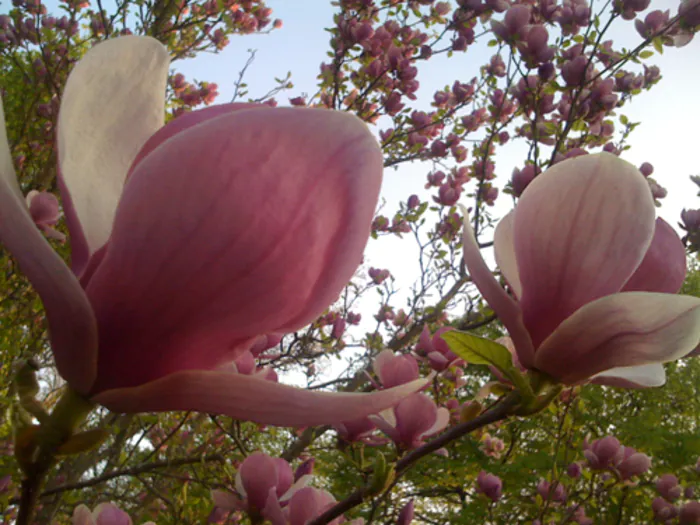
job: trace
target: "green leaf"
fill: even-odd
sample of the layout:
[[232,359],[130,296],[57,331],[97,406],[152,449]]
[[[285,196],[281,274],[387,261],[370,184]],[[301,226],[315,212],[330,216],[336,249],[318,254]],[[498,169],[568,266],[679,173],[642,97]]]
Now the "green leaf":
[[527,397],[535,397],[531,387],[521,372],[513,365],[511,353],[505,346],[485,338],[458,331],[450,331],[442,334],[442,338],[447,342],[451,350],[458,356],[471,364],[490,365],[496,368],[515,385],[520,392]]
[[645,59],[649,58],[655,54],[653,52],[649,50],[646,50],[641,52],[640,51],[639,56],[640,58]]

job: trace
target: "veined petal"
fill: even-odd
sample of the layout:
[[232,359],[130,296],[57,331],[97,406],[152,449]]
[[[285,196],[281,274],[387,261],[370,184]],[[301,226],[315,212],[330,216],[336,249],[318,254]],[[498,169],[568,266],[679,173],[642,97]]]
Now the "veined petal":
[[183,131],[191,127],[220,116],[230,114],[235,111],[246,109],[273,109],[269,106],[264,104],[246,103],[230,103],[205,107],[198,110],[186,113],[172,120],[166,125],[157,130],[144,144],[134,159],[129,170],[128,179],[139,162],[165,141]]
[[97,355],[97,333],[93,311],[77,279],[40,233],[30,215],[17,183],[5,134],[4,115],[0,104],[0,213],[0,241],[13,256],[39,295],[44,305],[48,322],[51,345],[59,373],[78,392],[86,394],[95,379]]
[[496,280],[483,259],[472,229],[466,209],[463,209],[464,222],[463,241],[463,255],[465,264],[473,281],[483,296],[485,300],[494,311],[508,331],[517,351],[520,361],[525,367],[530,367],[534,359],[534,352],[531,340],[523,323],[522,312],[517,302],[511,298]]
[[624,292],[599,299],[583,307],[562,323],[537,351],[535,364],[537,368],[568,384],[580,382],[612,368],[627,367],[666,362],[680,358],[691,352],[700,343],[700,299],[688,296],[639,292]]
[[514,211],[511,211],[500,220],[495,230],[494,239],[494,254],[498,266],[513,292],[518,299],[522,294],[522,288],[520,280],[515,252],[514,235]]
[[663,365],[659,363],[650,363],[652,364],[628,367],[614,368],[601,373],[595,376],[590,382],[594,383],[609,386],[625,388],[645,388],[662,386],[665,382],[666,376]]
[[418,390],[427,383],[424,379],[394,388],[367,394],[319,392],[300,389],[251,377],[223,372],[201,371],[189,371],[174,374],[138,387],[117,389],[103,392],[92,398],[97,402],[116,412],[151,412],[187,410],[227,415],[236,419],[253,421],[258,423],[285,426],[309,426],[338,423],[360,418],[378,412],[394,405],[407,395]]
[[678,235],[672,227],[661,218],[657,218],[653,240],[642,262],[635,272],[623,287],[623,291],[638,291],[668,293],[674,294],[679,291],[685,279],[687,266],[685,249]]
[[97,386],[99,390],[139,385],[182,369],[212,369],[226,359],[226,349],[264,333],[294,331],[315,319],[335,300],[358,266],[368,237],[382,178],[382,153],[364,122],[349,114],[327,110],[282,108],[241,110],[196,124],[165,141],[137,165],[120,202],[106,255],[86,287],[100,325],[100,357]]
[[524,320],[536,348],[564,320],[585,304],[599,298],[619,291],[641,263],[653,237],[655,208],[647,182],[634,166],[609,153],[602,153],[574,158],[558,163],[534,179],[523,194],[515,210],[514,241],[522,290],[521,305]]
[[89,51],[77,64],[69,76],[62,98],[58,122],[58,147],[64,206],[75,252],[73,264],[76,272],[81,273],[89,256],[107,241],[128,170],[141,147],[164,124],[164,107],[169,58],[167,49],[154,38],[140,36],[125,36],[102,42]]

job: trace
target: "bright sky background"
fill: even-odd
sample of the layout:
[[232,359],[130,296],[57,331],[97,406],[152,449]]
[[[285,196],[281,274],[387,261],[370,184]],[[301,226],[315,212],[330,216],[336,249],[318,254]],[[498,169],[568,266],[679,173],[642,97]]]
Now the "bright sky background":
[[[687,177],[691,174],[700,174],[700,148],[697,124],[700,119],[700,37],[682,49],[668,48],[663,55],[656,55],[646,63],[660,66],[663,78],[650,92],[644,92],[623,108],[631,121],[643,123],[632,134],[628,143],[633,147],[622,157],[637,165],[648,161],[655,167],[654,178],[669,191],[659,214],[676,227],[682,207],[700,207],[700,198],[696,197],[697,188]],[[290,70],[295,87],[288,96],[284,94],[276,98],[281,105],[288,104],[288,97],[314,92],[320,63],[328,61],[329,35],[323,28],[331,27],[334,8],[328,0],[269,0],[268,5],[274,10],[273,17],[283,19],[284,27],[269,34],[233,37],[229,46],[219,55],[200,55],[195,59],[175,64],[179,70],[196,79],[217,82],[220,94],[218,102],[230,101],[234,82],[248,57],[247,49],[257,49],[256,59],[246,75],[250,96],[261,96],[274,86],[273,78],[285,76]],[[491,49],[477,45],[450,59],[431,58],[419,75],[421,108],[429,112],[433,93],[456,80],[467,81],[478,74],[478,69],[491,55]],[[407,262],[415,259],[411,238],[404,241],[385,239],[370,244],[367,260],[368,265],[388,268],[406,285],[416,276],[417,267]],[[399,201],[412,193],[421,193],[430,164],[413,163],[385,173],[382,195],[386,202],[386,215],[392,215]],[[498,185],[503,187],[514,166],[523,164],[523,149],[516,146],[502,148],[497,157]],[[632,48],[641,41],[631,22],[621,22],[608,34],[618,46]],[[679,0],[653,0],[648,12],[654,9],[669,9],[676,14]],[[502,195],[498,210],[507,211],[511,199]],[[420,196],[427,199],[427,192]]]
[[[700,120],[700,37],[683,48],[667,48],[663,55],[656,55],[646,63],[660,66],[663,78],[650,92],[644,92],[623,108],[631,122],[643,122],[632,134],[628,142],[632,147],[622,157],[636,165],[649,161],[654,167],[654,178],[669,191],[659,214],[676,227],[682,207],[700,207],[697,189],[687,176],[700,173],[700,147],[697,127]],[[289,97],[316,93],[316,80],[321,62],[328,61],[329,35],[324,29],[333,25],[332,19],[335,9],[328,0],[269,0],[268,4],[274,11],[273,18],[283,19],[284,27],[269,34],[234,37],[228,47],[218,55],[201,55],[193,60],[176,64],[177,68],[191,78],[217,82],[220,94],[218,102],[229,102],[233,93],[233,84],[248,57],[247,49],[256,49],[256,58],[245,77],[251,97],[261,96],[274,86],[273,77],[283,78],[290,70],[295,89],[276,98],[281,106],[287,104]],[[458,79],[465,82],[479,74],[479,67],[489,59],[493,51],[482,44],[470,47],[467,53],[457,54],[451,59],[433,58],[424,65],[419,76],[421,87],[418,94],[422,109],[429,111],[433,93]],[[405,297],[419,272],[414,241],[409,237],[402,241],[392,237],[370,242],[366,255],[366,266],[389,268],[397,279],[394,284],[404,290],[398,297]],[[424,201],[430,194],[423,189],[425,177],[431,167],[429,163],[402,164],[398,170],[387,170],[381,195],[386,202],[384,214],[391,216],[397,208],[398,202],[417,192]],[[514,167],[522,164],[526,152],[521,145],[501,148],[497,158],[497,186],[503,187]],[[616,29],[608,33],[618,47],[633,48],[641,41],[631,22],[616,24]],[[672,16],[677,12],[679,0],[652,0],[650,9],[671,9]],[[364,318],[369,320],[378,307],[371,294],[366,305],[374,309],[361,309]],[[344,367],[334,359],[325,373],[335,377]],[[496,210],[506,213],[511,205],[510,197],[502,196]],[[284,381],[305,382],[296,373]]]

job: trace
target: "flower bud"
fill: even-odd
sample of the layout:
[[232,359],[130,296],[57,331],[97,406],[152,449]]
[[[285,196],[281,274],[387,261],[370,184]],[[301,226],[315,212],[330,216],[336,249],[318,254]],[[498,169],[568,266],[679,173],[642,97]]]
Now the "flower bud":
[[502,493],[502,482],[500,478],[484,471],[481,471],[478,476],[476,483],[477,483],[476,490],[479,493],[483,494],[494,502],[498,501],[501,497]]

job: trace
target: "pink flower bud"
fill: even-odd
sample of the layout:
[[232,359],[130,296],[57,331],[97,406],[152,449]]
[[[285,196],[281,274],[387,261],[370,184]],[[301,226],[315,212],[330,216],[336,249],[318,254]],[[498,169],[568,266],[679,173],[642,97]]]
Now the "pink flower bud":
[[514,169],[511,179],[513,190],[516,196],[521,196],[523,192],[532,181],[540,170],[533,164],[527,164],[522,170]]
[[651,468],[651,458],[645,454],[637,452],[633,449],[625,446],[625,459],[623,459],[617,467],[617,469],[622,479],[625,480],[644,474]]
[[477,477],[477,481],[476,492],[483,494],[494,502],[496,502],[501,498],[502,492],[502,482],[500,478],[484,471],[481,471]]
[[588,450],[584,450],[584,455],[588,461],[590,467],[595,470],[602,470],[614,466],[621,461],[624,451],[619,441],[614,436],[608,436],[595,441]]
[[647,162],[644,162],[639,168],[640,172],[646,177],[648,177],[652,174],[654,170],[653,165]]
[[695,525],[700,524],[700,502],[696,501],[691,501],[684,504],[681,508],[679,515],[679,521],[680,525]]
[[579,463],[575,462],[576,463],[571,463],[567,468],[567,475],[572,478],[575,479],[581,478],[580,477],[582,473],[581,465]]
[[369,277],[371,278],[374,284],[379,285],[383,283],[387,279],[391,276],[389,270],[383,269],[379,269],[371,267],[368,272]]
[[551,484],[547,481],[543,479],[538,484],[537,491],[544,501],[549,501],[557,503],[564,503],[567,498],[566,490],[562,484],[557,482]]
[[332,330],[331,337],[335,339],[340,339],[345,331],[346,325],[346,321],[342,318],[339,317],[334,320]]
[[410,196],[407,202],[407,209],[412,210],[416,208],[420,205],[420,200],[418,196],[414,194]]
[[668,502],[672,502],[679,498],[682,493],[682,489],[678,482],[678,478],[672,474],[664,474],[657,479],[656,488],[659,494]]
[[414,513],[414,501],[412,498],[400,511],[395,525],[410,525],[413,519]]
[[678,514],[678,508],[671,504],[661,497],[658,497],[653,500],[652,505],[652,510],[656,519],[663,522],[674,519]]

